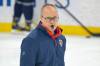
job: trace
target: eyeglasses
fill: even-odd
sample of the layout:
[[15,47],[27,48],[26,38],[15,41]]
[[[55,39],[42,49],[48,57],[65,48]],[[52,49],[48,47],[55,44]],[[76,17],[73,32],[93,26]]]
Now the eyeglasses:
[[53,16],[55,17],[49,17],[51,16],[46,17],[42,16],[42,18],[43,18],[49,22],[54,21],[54,22],[58,22],[59,18],[60,17]]

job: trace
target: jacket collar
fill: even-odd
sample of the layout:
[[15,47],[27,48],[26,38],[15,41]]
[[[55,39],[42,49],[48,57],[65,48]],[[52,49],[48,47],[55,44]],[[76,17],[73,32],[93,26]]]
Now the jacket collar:
[[45,28],[41,25],[41,21],[40,21],[37,27],[38,29],[42,31],[46,34],[48,35],[54,40],[61,35],[63,30],[59,27],[56,28],[54,32],[56,33],[54,34],[50,31],[46,30],[46,28]]

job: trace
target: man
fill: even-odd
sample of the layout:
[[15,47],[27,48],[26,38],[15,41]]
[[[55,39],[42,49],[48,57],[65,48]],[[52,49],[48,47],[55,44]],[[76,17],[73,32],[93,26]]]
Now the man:
[[61,34],[62,30],[58,25],[58,14],[56,9],[54,5],[50,4],[47,4],[43,6],[41,12],[40,22],[38,26],[37,26],[35,30],[34,30],[25,38],[24,39],[22,42],[21,49],[20,65],[21,66],[65,66],[64,63],[65,65],[64,60],[64,55],[66,47],[66,41],[65,37]]
[[[31,30],[31,26],[33,15],[33,9],[35,6],[35,0],[16,0],[14,8],[14,14],[13,19],[12,28],[16,30],[21,30],[30,31]],[[25,28],[22,28],[22,27],[18,25],[22,14],[24,14],[25,18]]]

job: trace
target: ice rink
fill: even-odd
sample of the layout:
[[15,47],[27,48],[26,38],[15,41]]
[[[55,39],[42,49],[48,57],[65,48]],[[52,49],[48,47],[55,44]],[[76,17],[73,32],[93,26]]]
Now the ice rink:
[[[67,42],[66,48],[65,59],[65,66],[100,66],[100,38],[94,37],[89,38],[78,36],[66,36]],[[0,66],[19,66],[20,51],[20,47],[22,40],[27,34],[25,33],[0,33]]]

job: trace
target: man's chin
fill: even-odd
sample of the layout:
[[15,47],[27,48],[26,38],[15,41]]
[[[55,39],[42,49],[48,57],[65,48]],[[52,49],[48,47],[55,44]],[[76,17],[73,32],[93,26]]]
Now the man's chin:
[[57,27],[55,27],[51,29],[53,30],[54,32],[56,28]]
[[49,28],[49,30],[54,32],[55,30],[55,28]]

